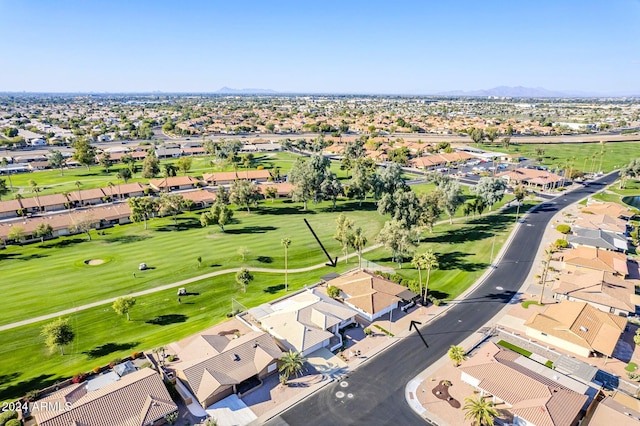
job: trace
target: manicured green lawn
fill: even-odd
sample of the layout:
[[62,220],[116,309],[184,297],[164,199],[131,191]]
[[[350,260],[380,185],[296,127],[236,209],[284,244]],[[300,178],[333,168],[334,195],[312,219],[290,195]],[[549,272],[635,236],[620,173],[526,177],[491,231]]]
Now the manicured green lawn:
[[[156,219],[149,221],[149,230],[145,231],[142,224],[131,224],[107,229],[99,234],[92,230],[93,239],[90,243],[82,234],[24,246],[12,246],[0,251],[0,274],[2,278],[4,301],[13,308],[0,313],[0,325],[79,306],[87,303],[159,286],[214,271],[244,265],[276,269],[284,267],[284,250],[281,245],[281,238],[289,237],[293,240],[289,250],[289,268],[293,269],[324,263],[327,259],[302,219],[307,219],[329,252],[334,256],[340,256],[339,243],[333,239],[338,213],[343,212],[364,230],[371,244],[386,219],[377,213],[372,203],[365,203],[359,210],[355,202],[343,202],[332,212],[330,203],[322,203],[315,207],[310,203],[310,212],[301,212],[301,204],[278,200],[265,202],[250,213],[240,209],[235,212],[234,223],[227,226],[225,234],[217,227],[201,228],[198,211],[179,216],[177,228],[169,218]],[[241,247],[247,247],[251,252],[244,263],[237,251]],[[106,263],[96,266],[85,265],[84,260],[101,259]],[[153,268],[146,271],[137,271],[141,261]],[[203,265],[198,267],[197,257],[202,257]]]
[[524,356],[528,358],[532,355],[532,353],[524,349],[510,343],[503,340],[501,340],[496,344],[503,347],[511,350]]
[[619,189],[619,181],[609,186],[606,191],[601,192],[593,196],[593,198],[603,201],[621,203],[619,204],[627,205],[621,200],[625,197],[632,196],[640,196],[640,181],[629,179],[626,181],[624,189]]
[[[235,281],[234,274],[224,275],[190,284],[187,289],[191,295],[181,297],[182,304],[177,303],[176,288],[140,297],[130,313],[131,321],[116,315],[109,304],[82,311],[69,316],[76,335],[74,342],[66,348],[64,357],[58,351],[50,354],[39,334],[44,322],[0,332],[0,402],[15,399],[34,389],[40,389],[75,374],[88,371],[97,366],[104,365],[117,358],[123,358],[135,351],[148,350],[180,339],[205,329],[225,319],[232,308],[231,297],[249,307],[256,306],[284,295],[283,274],[255,273],[255,279],[249,285],[246,293],[241,293]],[[304,285],[318,282],[320,276],[335,269],[327,267],[310,272],[289,275],[290,291],[301,289]],[[343,271],[355,265],[340,264],[337,271]]]
[[523,308],[528,309],[529,306],[532,305],[542,306],[543,305],[534,300],[529,300],[522,302],[522,304],[521,304]]
[[[537,159],[536,149],[544,149],[544,154],[542,164],[552,167],[559,166],[567,160],[573,159],[575,168],[589,172],[600,170],[601,157],[600,153],[603,147],[600,143],[584,143],[582,144],[526,144],[510,145],[508,151],[501,147],[484,145],[483,148],[494,151],[514,153],[518,153],[527,158]],[[627,164],[630,160],[639,156],[640,148],[640,142],[609,142],[604,145],[604,155],[602,159],[602,171],[608,172]]]

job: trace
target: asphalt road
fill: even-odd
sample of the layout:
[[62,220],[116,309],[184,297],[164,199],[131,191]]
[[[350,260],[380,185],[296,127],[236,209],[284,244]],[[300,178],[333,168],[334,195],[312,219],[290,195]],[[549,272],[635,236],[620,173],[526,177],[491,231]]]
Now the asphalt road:
[[[502,309],[523,284],[535,259],[536,253],[545,229],[556,212],[590,194],[598,191],[615,180],[616,175],[612,173],[585,187],[579,188],[543,205],[527,216],[526,221],[517,230],[512,241],[497,266],[483,283],[464,300],[452,307],[442,316],[421,328],[430,348],[425,347],[419,337],[414,333],[403,339],[361,366],[344,379],[348,386],[335,381],[266,424],[274,426],[299,425],[424,425],[425,421],[412,411],[405,400],[404,391],[406,384],[420,372],[446,354],[449,346],[458,344],[474,333]],[[338,391],[345,393],[343,397],[335,396]]]

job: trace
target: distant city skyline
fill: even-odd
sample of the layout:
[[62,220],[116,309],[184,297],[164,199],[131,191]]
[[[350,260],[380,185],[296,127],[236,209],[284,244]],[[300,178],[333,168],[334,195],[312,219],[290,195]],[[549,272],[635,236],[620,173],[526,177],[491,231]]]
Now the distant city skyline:
[[581,1],[472,2],[364,1],[310,3],[287,1],[261,2],[198,1],[185,3],[118,0],[103,4],[92,2],[27,0],[20,2],[0,0],[0,15],[6,17],[0,27],[0,39],[5,40],[5,58],[0,69],[0,92],[122,92],[211,93],[224,87],[265,89],[283,93],[425,94],[456,91],[477,91],[502,86],[541,88],[556,92],[608,95],[640,95],[639,0]]

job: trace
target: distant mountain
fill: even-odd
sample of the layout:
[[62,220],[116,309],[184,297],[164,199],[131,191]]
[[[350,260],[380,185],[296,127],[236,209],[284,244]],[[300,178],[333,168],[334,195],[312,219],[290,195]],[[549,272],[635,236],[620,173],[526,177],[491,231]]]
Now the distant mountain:
[[266,89],[248,88],[238,89],[226,87],[223,87],[214,93],[221,94],[276,94],[279,92],[270,89]]
[[452,91],[437,93],[437,95],[446,96],[487,96],[532,98],[569,97],[587,97],[602,96],[601,94],[584,92],[554,91],[539,87],[531,88],[519,86],[515,87],[505,86],[500,86],[493,88],[484,90],[466,91]]

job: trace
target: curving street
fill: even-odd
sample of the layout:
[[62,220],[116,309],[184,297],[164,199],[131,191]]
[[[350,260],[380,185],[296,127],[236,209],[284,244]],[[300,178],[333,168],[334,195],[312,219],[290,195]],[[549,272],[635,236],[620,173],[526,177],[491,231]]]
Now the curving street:
[[[535,259],[536,253],[545,229],[554,215],[563,208],[591,194],[599,191],[616,179],[618,173],[611,173],[585,187],[579,188],[542,205],[526,216],[526,220],[517,229],[512,241],[494,270],[488,276],[468,297],[452,306],[445,314],[424,326],[421,330],[429,345],[427,350],[415,332],[396,343],[352,372],[341,382],[334,382],[268,422],[269,425],[414,425],[422,425],[426,422],[412,411],[406,402],[404,390],[406,385],[414,376],[445,355],[450,345],[459,344],[498,313],[523,284]],[[335,396],[338,391],[351,394],[351,398]]]

